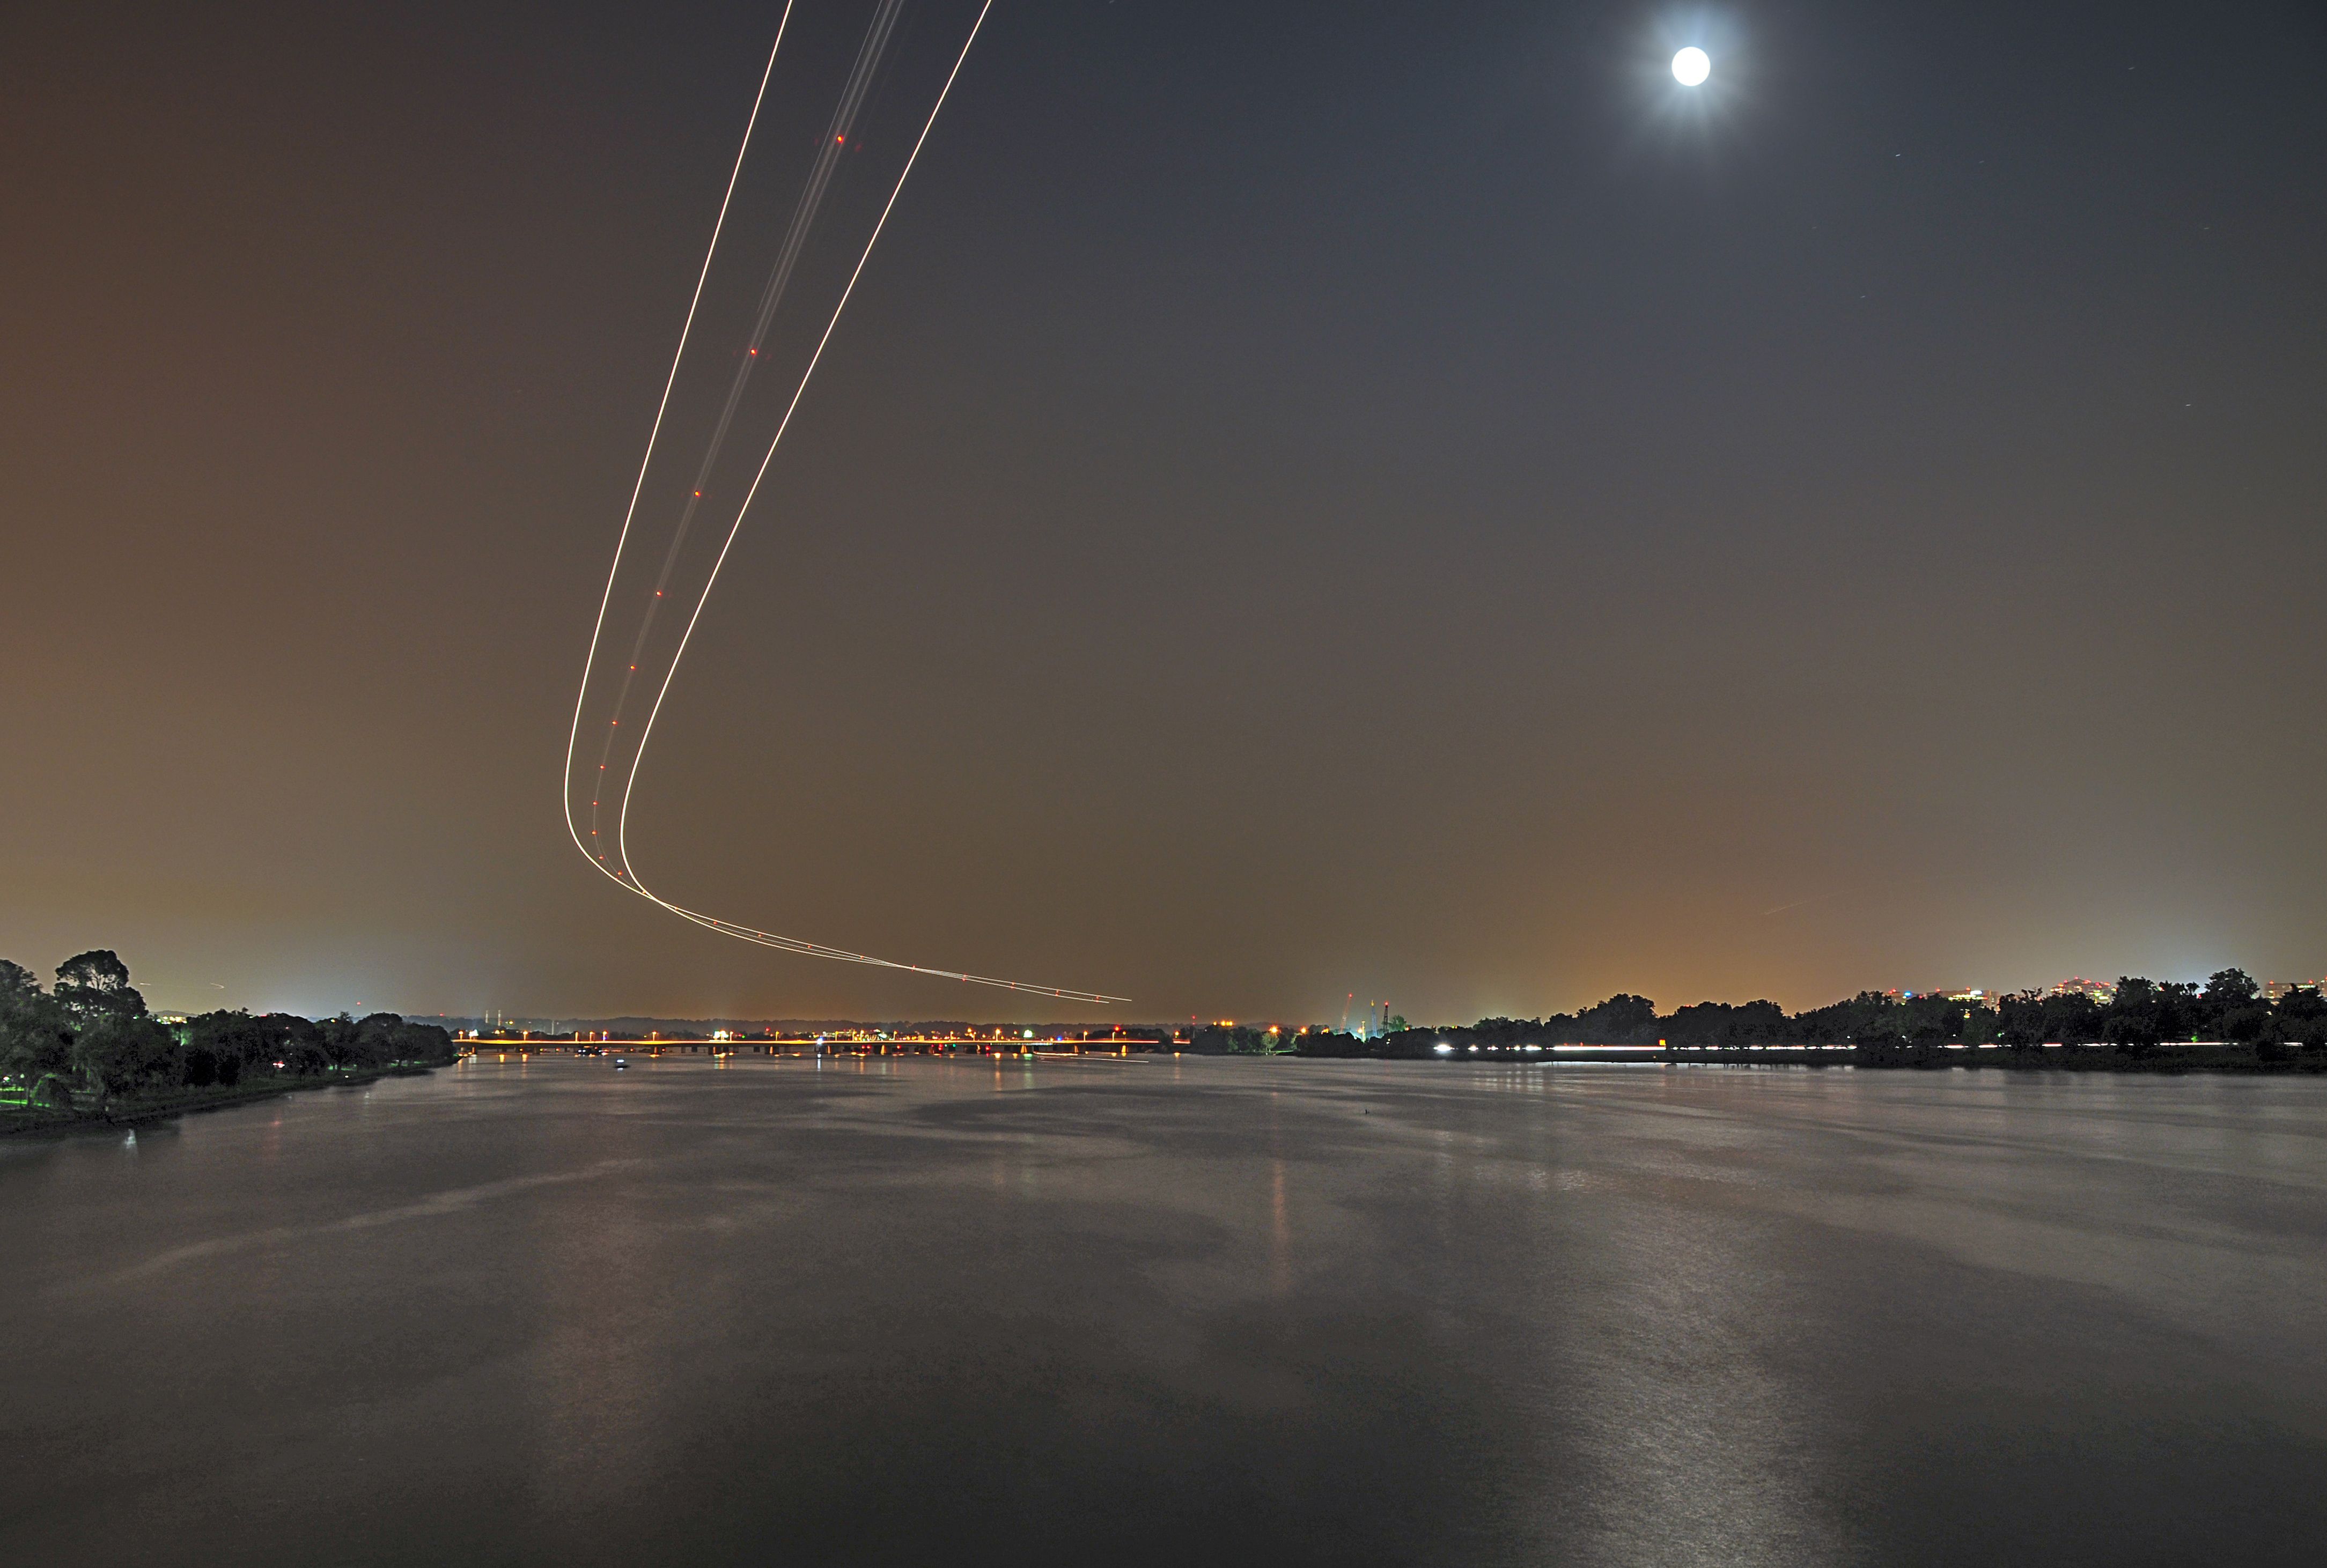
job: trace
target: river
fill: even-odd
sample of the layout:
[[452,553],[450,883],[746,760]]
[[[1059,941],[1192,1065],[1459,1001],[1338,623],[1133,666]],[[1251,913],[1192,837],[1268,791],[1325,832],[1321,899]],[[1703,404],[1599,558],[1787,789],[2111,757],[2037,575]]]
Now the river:
[[255,1105],[120,1135],[0,1143],[0,1555],[25,1563],[2317,1563],[2327,1543],[2327,1086],[2314,1079],[1095,1059],[1026,1063],[698,1059],[497,1061]]

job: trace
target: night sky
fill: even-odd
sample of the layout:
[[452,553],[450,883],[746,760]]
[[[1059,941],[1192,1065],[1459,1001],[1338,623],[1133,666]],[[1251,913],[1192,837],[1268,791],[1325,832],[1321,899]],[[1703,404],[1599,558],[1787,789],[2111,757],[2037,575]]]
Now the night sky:
[[[1125,1018],[1338,1018],[1348,992],[1433,1022],[1571,1008],[1612,993],[1814,1004],[1863,987],[2327,971],[2327,14],[2313,4],[1248,4],[998,0],[707,610],[633,810],[632,851],[661,891],[728,918],[883,956],[1129,994]],[[772,1016],[1026,1017],[1008,995],[762,952],[686,926],[594,876],[565,838],[557,771],[612,540],[780,6],[88,5],[0,11],[0,669],[10,721],[0,819],[0,953],[43,970],[86,946],[119,948],[155,1006]],[[960,0],[906,0],[924,42],[967,24]],[[1713,51],[1715,79],[1692,98],[1666,68],[1684,42]],[[891,129],[922,112],[902,89],[873,107]],[[800,0],[858,28],[872,0]]]

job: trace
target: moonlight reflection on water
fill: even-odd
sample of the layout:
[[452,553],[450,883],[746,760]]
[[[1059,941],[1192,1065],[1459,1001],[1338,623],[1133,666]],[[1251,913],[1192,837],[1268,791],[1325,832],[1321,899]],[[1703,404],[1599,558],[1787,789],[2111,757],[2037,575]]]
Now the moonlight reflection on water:
[[994,1065],[909,1059],[830,1063],[647,1059],[620,1078],[597,1062],[491,1063],[192,1118],[137,1139],[0,1146],[0,1312],[42,1329],[0,1408],[0,1464],[42,1481],[0,1496],[0,1526],[32,1562],[79,1555],[96,1517],[112,1553],[148,1562],[1201,1561],[1237,1549],[1289,1562],[1637,1562],[2303,1561],[2327,1525],[2316,1487],[2327,1410],[2322,1353],[2327,1087],[2311,1081],[1145,1059]]

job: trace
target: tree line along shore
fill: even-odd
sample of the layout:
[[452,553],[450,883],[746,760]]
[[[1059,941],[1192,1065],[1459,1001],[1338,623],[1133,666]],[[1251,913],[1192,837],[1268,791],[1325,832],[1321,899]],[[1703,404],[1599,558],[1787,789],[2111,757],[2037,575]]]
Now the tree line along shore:
[[[2088,994],[2025,993],[1986,999],[1871,994],[1791,1014],[1772,1002],[1701,1003],[1662,1013],[1649,998],[1623,993],[1589,1008],[1533,1019],[1490,1017],[1466,1026],[1416,1027],[1393,1015],[1379,1032],[1223,1024],[1112,1042],[1135,1050],[1181,1049],[1198,1054],[1425,1059],[1573,1047],[1642,1047],[1677,1059],[1804,1059],[1879,1067],[1984,1066],[2140,1071],[2229,1070],[2327,1072],[2327,1001],[2317,987],[2297,987],[2272,1001],[2247,973],[2232,967],[2199,985],[2122,977],[2107,1001]],[[0,959],[0,1131],[85,1120],[119,1121],[455,1062],[462,1046],[445,1029],[387,1013],[313,1020],[293,1014],[219,1011],[182,1019],[154,1016],[116,953],[99,948],[66,959],[47,988],[25,966]]]
[[1662,1014],[1649,998],[1622,994],[1575,1013],[1534,1019],[1487,1018],[1469,1026],[1415,1027],[1393,1015],[1381,1033],[1358,1034],[1317,1027],[1298,1031],[1221,1026],[1197,1031],[1188,1048],[1201,1053],[1273,1054],[1325,1058],[1438,1059],[1480,1051],[1588,1046],[1660,1048],[1677,1056],[1751,1057],[1762,1052],[1792,1051],[1862,1065],[1911,1067],[1982,1065],[2160,1071],[2208,1069],[2327,1071],[2327,1002],[2316,987],[2298,987],[2272,1002],[2243,970],[2218,971],[2201,985],[2123,977],[2106,1003],[2088,994],[2023,993],[1986,1000],[1862,993],[1848,1000],[1792,1014],[1770,1001],[1696,1003]]
[[221,1011],[167,1021],[151,1013],[121,959],[109,949],[78,954],[57,967],[54,985],[44,988],[32,970],[0,959],[0,1130],[93,1121],[131,1120],[288,1090],[451,1064],[458,1050],[446,1030],[388,1013],[313,1020],[292,1014]]

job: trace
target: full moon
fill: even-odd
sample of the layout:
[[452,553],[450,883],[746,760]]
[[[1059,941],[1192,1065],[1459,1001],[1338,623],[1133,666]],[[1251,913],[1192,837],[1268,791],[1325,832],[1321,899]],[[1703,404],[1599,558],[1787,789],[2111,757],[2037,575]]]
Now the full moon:
[[1708,55],[1700,48],[1690,46],[1682,49],[1673,58],[1671,68],[1675,79],[1682,85],[1695,87],[1704,83],[1709,78],[1711,62]]

